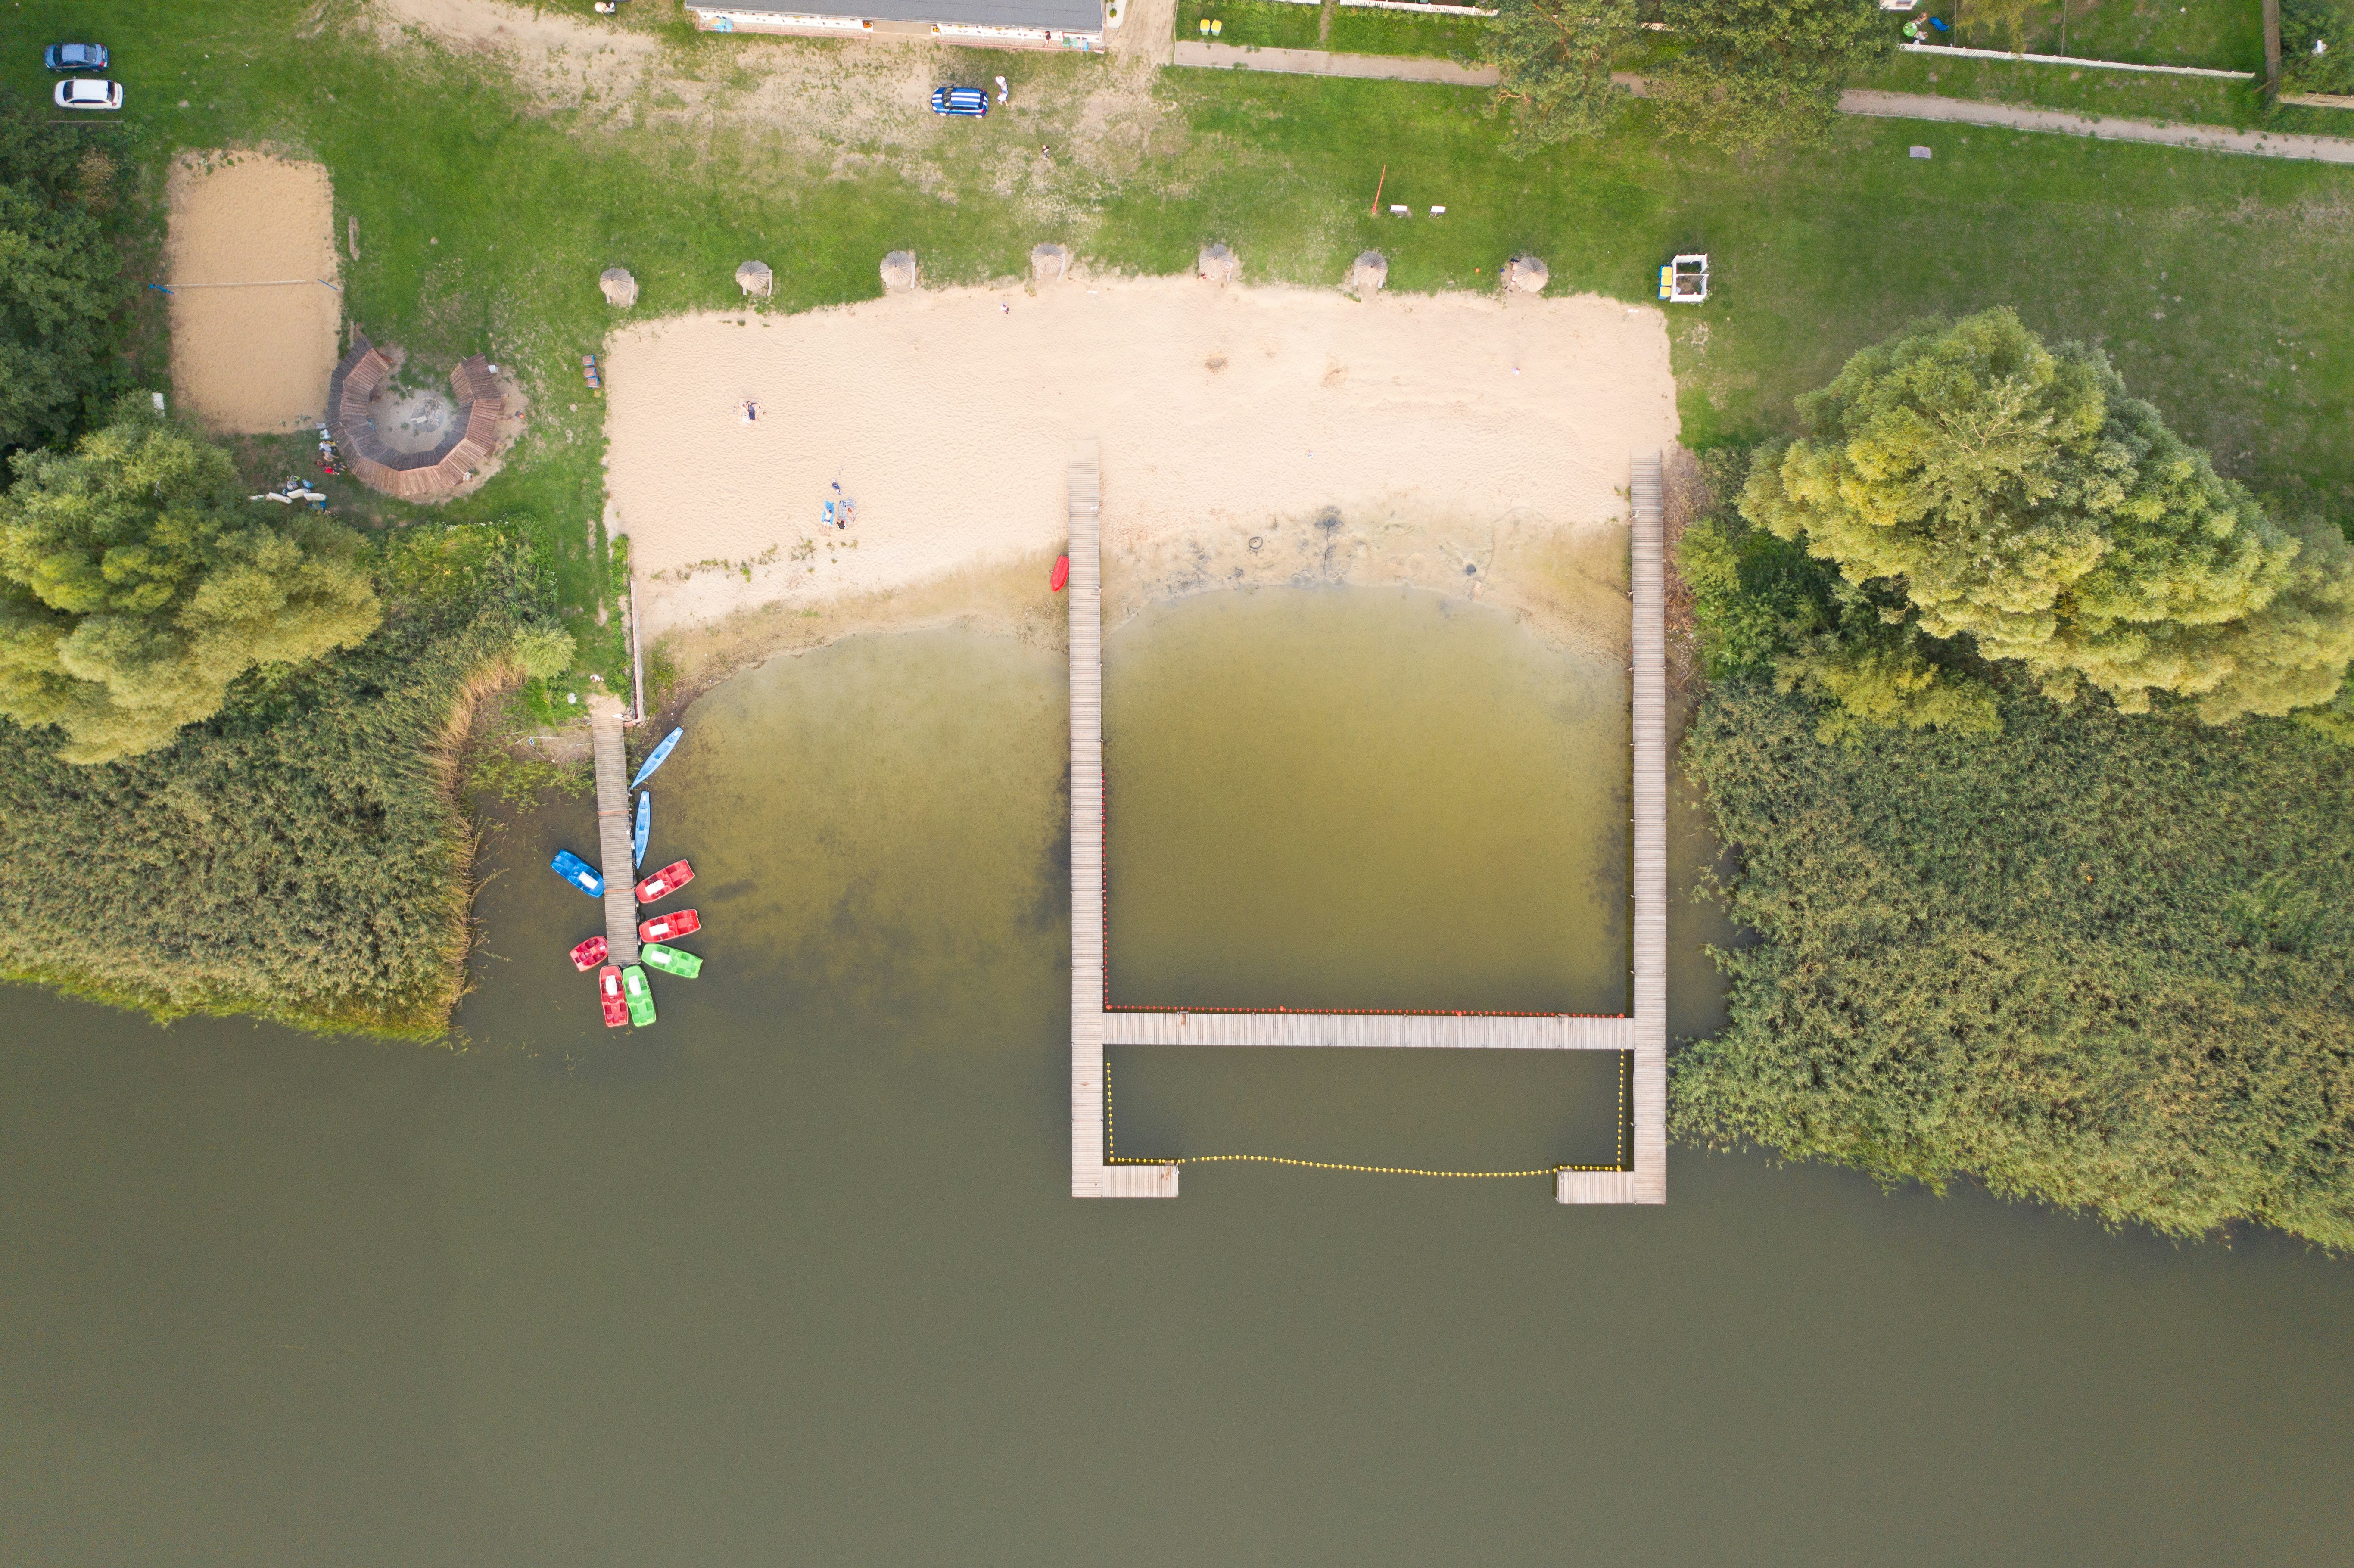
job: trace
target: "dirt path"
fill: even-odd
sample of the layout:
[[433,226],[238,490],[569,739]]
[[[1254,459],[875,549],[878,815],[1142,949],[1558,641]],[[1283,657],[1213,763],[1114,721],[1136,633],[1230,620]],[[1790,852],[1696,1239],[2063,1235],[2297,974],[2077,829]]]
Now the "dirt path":
[[1841,111],[1853,115],[1939,122],[2175,146],[2270,157],[2354,164],[2354,139],[2274,133],[2203,125],[2169,124],[1923,95],[1853,90],[1842,94]]

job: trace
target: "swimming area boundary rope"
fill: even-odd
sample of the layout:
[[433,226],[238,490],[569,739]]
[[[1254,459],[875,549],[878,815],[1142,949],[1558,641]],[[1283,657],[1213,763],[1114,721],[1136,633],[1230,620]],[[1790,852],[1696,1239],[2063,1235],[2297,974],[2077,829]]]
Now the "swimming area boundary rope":
[[1182,1165],[1191,1163],[1245,1162],[1338,1171],[1450,1179],[1512,1179],[1555,1175],[1562,1171],[1622,1171],[1626,1170],[1626,1142],[1629,1114],[1631,1052],[1620,1052],[1617,1160],[1607,1165],[1563,1163],[1538,1169],[1509,1171],[1446,1171],[1322,1161],[1262,1154],[1214,1154],[1158,1159],[1117,1155],[1109,1053],[1106,1054],[1102,1075],[1108,1165]]

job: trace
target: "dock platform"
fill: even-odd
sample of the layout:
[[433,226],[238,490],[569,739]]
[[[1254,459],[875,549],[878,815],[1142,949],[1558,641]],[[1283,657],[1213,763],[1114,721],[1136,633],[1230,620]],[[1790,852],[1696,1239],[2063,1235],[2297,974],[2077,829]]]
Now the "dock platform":
[[634,863],[627,763],[623,735],[625,705],[617,697],[599,693],[589,698],[592,746],[609,961],[622,967],[639,962]]

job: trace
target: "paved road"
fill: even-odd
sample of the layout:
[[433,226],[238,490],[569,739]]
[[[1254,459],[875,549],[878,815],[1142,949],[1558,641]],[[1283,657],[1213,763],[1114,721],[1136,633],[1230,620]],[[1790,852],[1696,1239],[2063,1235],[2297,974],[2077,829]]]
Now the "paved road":
[[[1858,90],[1842,94],[1840,110],[1851,115],[1937,122],[2184,147],[2254,155],[2354,164],[2354,138],[2273,133],[2203,125],[2170,124],[1924,95]],[[1278,72],[1429,82],[1462,86],[1493,86],[1498,79],[1493,67],[1465,67],[1450,60],[1370,56],[1307,49],[1260,48],[1181,39],[1175,42],[1173,64],[1181,67],[1236,68]],[[1614,78],[1637,96],[1646,96],[1642,79],[1621,72]]]

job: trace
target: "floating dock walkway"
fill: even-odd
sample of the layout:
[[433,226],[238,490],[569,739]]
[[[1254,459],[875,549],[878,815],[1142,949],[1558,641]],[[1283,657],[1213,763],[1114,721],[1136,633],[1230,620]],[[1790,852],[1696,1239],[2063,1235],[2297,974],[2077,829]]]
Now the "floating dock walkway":
[[1666,726],[1662,487],[1659,454],[1641,455],[1633,465],[1632,596],[1633,1012],[1625,1017],[1221,1012],[1107,1009],[1102,734],[1100,478],[1097,443],[1078,445],[1070,466],[1070,759],[1072,835],[1071,1173],[1074,1197],[1176,1197],[1180,1189],[1177,1165],[1105,1164],[1104,1057],[1107,1045],[1153,1045],[1609,1050],[1632,1053],[1632,1154],[1628,1170],[1558,1171],[1555,1196],[1563,1203],[1660,1203],[1665,1202]]
[[623,725],[626,706],[618,697],[599,693],[589,698],[592,743],[609,962],[624,967],[639,961],[634,887],[636,883]]

